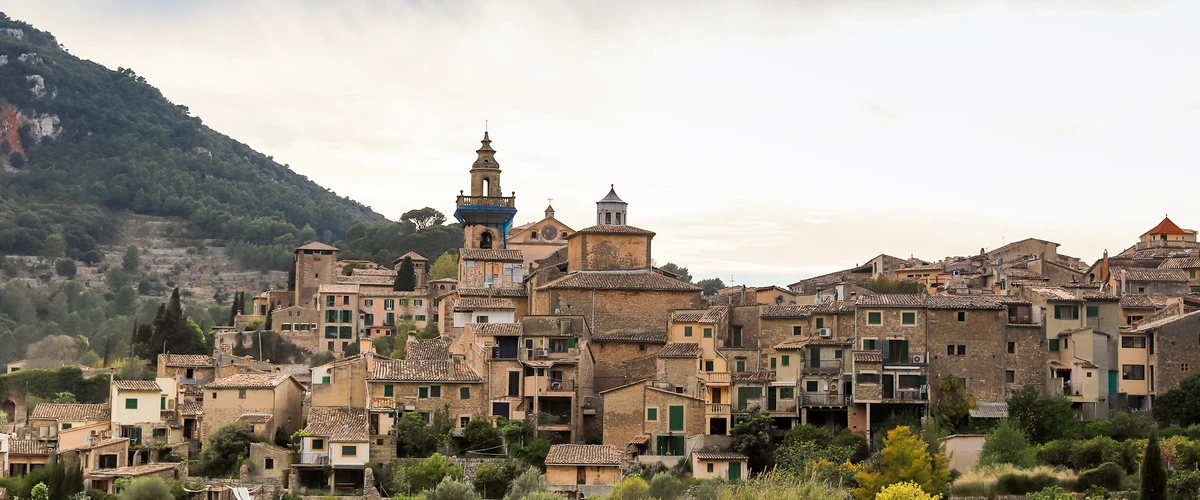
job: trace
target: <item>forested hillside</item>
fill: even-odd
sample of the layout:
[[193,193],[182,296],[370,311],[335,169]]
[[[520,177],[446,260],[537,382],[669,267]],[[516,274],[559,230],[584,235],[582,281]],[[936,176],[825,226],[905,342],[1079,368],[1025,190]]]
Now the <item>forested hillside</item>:
[[72,56],[49,34],[0,14],[0,164],[0,254],[44,254],[42,246],[52,234],[62,235],[67,257],[85,261],[99,258],[95,246],[113,239],[117,216],[122,212],[176,217],[185,222],[179,239],[210,239],[239,244],[235,257],[253,257],[260,247],[283,246],[314,237],[330,243],[342,239],[354,223],[382,224],[385,218],[366,207],[331,192],[253,149],[205,126],[185,106],[175,105],[131,69],[112,70]]

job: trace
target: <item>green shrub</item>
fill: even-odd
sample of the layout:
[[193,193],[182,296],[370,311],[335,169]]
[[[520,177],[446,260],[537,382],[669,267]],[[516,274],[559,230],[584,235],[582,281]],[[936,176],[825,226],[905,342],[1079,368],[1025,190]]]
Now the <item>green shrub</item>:
[[1026,494],[1042,490],[1048,487],[1058,486],[1059,482],[1057,478],[1048,474],[1041,474],[1031,475],[1019,473],[1010,473],[999,476],[996,483],[997,492],[1001,494],[1017,495]]
[[648,486],[649,495],[659,500],[675,500],[683,490],[683,485],[681,481],[673,475],[669,473],[658,473],[653,476]]
[[1095,468],[1083,471],[1079,476],[1076,485],[1076,490],[1082,490],[1097,486],[1102,487],[1109,491],[1120,490],[1125,479],[1125,472],[1123,467],[1115,463],[1109,462]]
[[1175,470],[1170,473],[1167,484],[1167,498],[1170,500],[1195,500],[1200,489],[1200,470]]
[[1040,463],[1055,467],[1059,467],[1074,468],[1075,454],[1077,442],[1069,440],[1053,440],[1039,447],[1037,453],[1037,458]]
[[1114,437],[1116,430],[1114,423],[1110,420],[1093,420],[1086,423],[1084,427],[1084,436],[1089,439],[1097,437]]
[[1027,500],[1076,500],[1077,496],[1075,494],[1065,492],[1062,487],[1054,486],[1050,486],[1042,489],[1036,492],[1032,492],[1027,495]]

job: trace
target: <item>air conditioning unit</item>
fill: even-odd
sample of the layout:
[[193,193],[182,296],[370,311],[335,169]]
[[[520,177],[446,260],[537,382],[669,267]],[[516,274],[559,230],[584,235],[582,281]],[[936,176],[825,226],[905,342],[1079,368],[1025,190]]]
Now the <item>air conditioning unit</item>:
[[919,355],[915,355],[913,356],[912,357],[912,363],[916,364],[920,364],[925,362],[924,356]]
[[536,357],[540,358],[544,358],[548,357],[549,352],[548,349],[537,349],[536,353]]
[[820,328],[819,327],[818,332],[819,337],[826,338],[831,338],[832,336],[832,329],[828,328]]
[[550,385],[550,389],[556,391],[561,389],[562,385],[560,382],[554,382]]

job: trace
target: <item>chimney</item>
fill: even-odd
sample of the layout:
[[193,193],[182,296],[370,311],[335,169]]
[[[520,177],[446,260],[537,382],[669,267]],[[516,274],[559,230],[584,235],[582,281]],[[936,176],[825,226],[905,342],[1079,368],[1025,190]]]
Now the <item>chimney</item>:
[[1121,286],[1120,295],[1125,295],[1128,293],[1127,278],[1127,271],[1123,267],[1120,271],[1120,276]]

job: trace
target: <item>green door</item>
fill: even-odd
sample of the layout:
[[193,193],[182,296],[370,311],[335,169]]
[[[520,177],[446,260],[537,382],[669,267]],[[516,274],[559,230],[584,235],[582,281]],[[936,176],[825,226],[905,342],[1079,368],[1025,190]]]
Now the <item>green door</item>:
[[684,431],[684,406],[669,406],[669,429],[672,431]]
[[1119,385],[1116,371],[1110,370],[1108,372],[1108,378],[1109,394],[1115,394],[1119,392]]
[[820,368],[820,347],[810,347],[810,368]]
[[142,429],[139,427],[131,427],[129,435],[131,445],[141,445],[142,441]]
[[656,443],[657,455],[666,455],[667,451],[667,440],[666,436],[656,436]]
[[730,462],[728,472],[728,479],[731,481],[740,480],[741,474],[741,462]]

